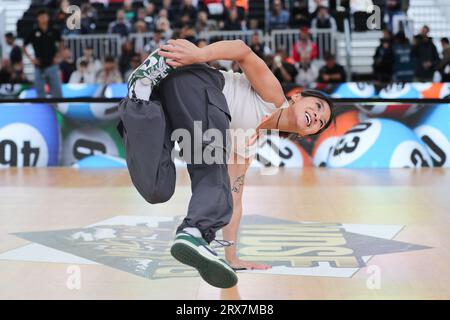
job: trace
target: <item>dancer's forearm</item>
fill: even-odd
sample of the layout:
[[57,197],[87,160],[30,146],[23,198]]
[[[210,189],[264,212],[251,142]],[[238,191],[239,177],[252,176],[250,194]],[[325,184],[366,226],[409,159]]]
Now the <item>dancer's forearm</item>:
[[199,57],[200,62],[207,62],[217,60],[232,60],[237,62],[241,62],[247,58],[252,52],[250,48],[241,40],[223,40],[210,44],[205,47],[201,49],[201,54]]

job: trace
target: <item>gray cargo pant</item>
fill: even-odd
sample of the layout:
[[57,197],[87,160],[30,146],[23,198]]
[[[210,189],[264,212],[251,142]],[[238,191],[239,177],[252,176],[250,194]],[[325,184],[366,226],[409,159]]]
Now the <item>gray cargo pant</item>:
[[[208,243],[215,239],[215,232],[228,224],[232,216],[233,204],[227,165],[227,159],[230,151],[227,137],[231,116],[222,89],[224,85],[224,77],[220,72],[205,65],[199,64],[179,68],[167,76],[158,86],[153,89],[150,101],[146,101],[126,98],[120,102],[119,109],[121,120],[118,127],[124,141],[127,163],[132,182],[143,197],[152,204],[164,202],[170,199],[174,192],[176,176],[175,168],[171,154],[174,144],[170,137],[173,130],[182,129],[189,131],[192,145],[190,156],[182,149],[182,157],[193,162],[186,165],[190,176],[192,195],[186,216],[177,231],[187,227],[197,227]],[[200,144],[194,145],[194,128],[200,124],[193,121],[201,121],[202,132],[212,128],[220,130],[223,136],[223,141],[217,141],[213,143],[202,135]],[[221,149],[223,156],[221,163],[206,164],[202,159],[200,163],[193,163],[194,159],[207,148]]]

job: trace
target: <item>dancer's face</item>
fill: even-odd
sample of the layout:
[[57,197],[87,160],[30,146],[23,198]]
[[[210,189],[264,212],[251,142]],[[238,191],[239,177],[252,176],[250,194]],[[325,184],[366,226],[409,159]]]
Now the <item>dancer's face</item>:
[[289,118],[288,119],[292,126],[296,128],[295,132],[301,136],[306,136],[315,134],[325,126],[330,121],[331,113],[330,107],[326,101],[315,97],[303,97],[299,94],[291,96],[291,102],[288,113]]

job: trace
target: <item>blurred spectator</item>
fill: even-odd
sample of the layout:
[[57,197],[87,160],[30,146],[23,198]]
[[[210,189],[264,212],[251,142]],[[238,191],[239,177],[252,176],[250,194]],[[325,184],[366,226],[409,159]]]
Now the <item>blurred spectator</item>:
[[179,19],[177,23],[179,28],[187,25],[192,26],[194,26],[197,18],[197,8],[193,5],[192,0],[183,0],[179,10],[178,15]]
[[101,71],[97,73],[96,77],[95,82],[101,84],[106,85],[114,83],[121,83],[123,82],[122,75],[121,77],[119,70],[118,72],[117,65],[115,60],[113,56],[108,56],[104,58],[103,68]]
[[[328,8],[323,6],[319,6],[317,16],[312,20],[311,24],[311,28],[316,29],[330,29],[333,33],[337,31],[337,27],[335,19],[331,16],[330,16],[328,12]],[[333,42],[332,34],[328,33],[317,33],[316,38],[318,52],[322,52],[329,51],[332,46],[332,40]]]
[[318,70],[314,63],[312,63],[309,59],[309,57],[305,57],[302,62],[299,63],[298,74],[295,80],[296,83],[301,86],[305,87],[316,81],[320,72]]
[[[25,54],[31,61],[35,67],[35,79],[34,83],[37,93],[37,97],[44,98],[45,96],[45,87],[46,81],[49,85],[52,97],[60,97],[62,96],[58,65],[58,53],[62,51],[63,43],[60,33],[56,30],[50,27],[49,14],[46,9],[40,9],[37,13],[37,27],[24,39],[23,51]],[[28,52],[26,48],[31,43],[34,49],[35,57],[32,57]]]
[[141,58],[139,54],[136,54],[130,59],[128,67],[125,73],[124,74],[124,80],[127,81],[129,77],[134,70],[140,66],[141,62]]
[[195,44],[196,44],[197,47],[202,48],[207,46],[208,44],[207,40],[202,38],[200,39],[198,39]]
[[442,77],[441,81],[444,82],[450,82],[450,70],[447,69],[450,69],[450,51],[449,38],[445,37],[441,39],[442,49],[443,49],[442,54],[442,59],[436,69],[441,73],[441,77]]
[[231,70],[234,72],[238,73],[242,73],[242,71],[238,62],[234,61],[232,61],[231,66]]
[[21,48],[15,43],[15,39],[14,35],[10,32],[9,32],[5,34],[5,39],[6,43],[11,49],[9,55],[9,60],[11,64],[18,63],[22,63],[23,58]]
[[393,45],[393,54],[394,58],[393,71],[393,80],[397,82],[409,82],[413,80],[414,74],[414,68],[415,63],[412,54],[412,47],[408,40],[403,32],[400,32],[395,35]]
[[90,46],[86,46],[83,51],[83,55],[77,60],[77,65],[79,65],[79,64],[83,58],[87,60],[88,62],[88,68],[87,66],[88,71],[94,75],[98,73],[102,67],[101,62],[97,59],[96,59],[94,55],[93,48]]
[[31,84],[31,83],[24,73],[24,67],[22,62],[16,62],[11,64],[11,75],[10,80],[9,82],[13,84],[17,83],[24,84]]
[[152,52],[158,48],[164,42],[162,36],[163,33],[162,30],[156,29],[154,33],[153,38],[145,45],[144,50],[149,53]]
[[271,10],[266,14],[266,18],[268,22],[269,28],[270,30],[277,29],[283,29],[288,28],[289,24],[289,12],[283,8],[283,4],[281,0],[274,0],[272,4]]
[[149,30],[147,30],[147,26],[144,20],[139,20],[135,22],[134,27],[134,32],[137,33],[145,33]]
[[317,15],[311,22],[311,28],[316,29],[331,29],[335,32],[337,30],[336,21],[329,13],[327,7],[321,6],[316,10],[318,10]]
[[206,11],[201,11],[198,13],[197,20],[197,21],[195,25],[195,29],[198,34],[205,32],[211,31],[215,29],[212,24],[208,21],[208,15]]
[[290,22],[289,24],[291,28],[309,27],[310,26],[310,22],[308,8],[308,0],[295,0],[294,2],[293,0],[290,10]]
[[314,19],[317,15],[320,7],[325,7],[329,8],[330,6],[330,1],[326,0],[313,0],[315,1],[310,1],[308,7],[310,15],[310,20]]
[[117,12],[116,16],[116,20],[110,23],[108,27],[108,33],[113,34],[118,34],[122,36],[123,37],[127,37],[130,31],[131,27],[129,23],[125,18],[125,12],[123,9],[119,9]]
[[264,59],[264,56],[270,54],[270,49],[263,43],[261,41],[259,32],[255,31],[252,36],[251,40],[251,44],[250,47],[253,52],[261,58]]
[[122,76],[129,70],[130,66],[130,62],[131,60],[136,54],[132,41],[128,40],[122,44],[122,52],[119,59],[119,70]]
[[81,28],[80,33],[83,34],[87,34],[92,33],[95,31],[98,18],[97,10],[92,6],[90,2],[87,2],[82,4],[81,9]]
[[432,82],[436,66],[439,64],[439,56],[436,48],[432,40],[428,35],[429,31],[429,26],[423,26],[421,33],[417,37],[417,43],[413,46],[412,51],[412,55],[416,58],[415,80],[422,82]]
[[195,43],[196,39],[196,35],[195,30],[191,27],[187,25],[180,30],[179,38],[188,40],[189,41],[193,43]]
[[135,15],[136,15],[135,11],[133,7],[133,0],[124,0],[123,2],[123,6],[124,14],[126,21],[131,24],[135,19]]
[[309,30],[306,26],[300,29],[300,37],[299,41],[295,43],[291,51],[291,57],[297,62],[301,62],[304,57],[308,57],[310,61],[311,61],[317,58],[318,54],[317,44],[312,41],[310,37]]
[[67,0],[61,0],[59,4],[59,8],[58,9],[54,14],[54,27],[62,34],[66,34],[70,32],[70,31],[67,27],[66,21],[67,19],[70,15],[70,13],[68,9],[71,3]]
[[60,70],[62,75],[62,82],[66,84],[69,80],[72,73],[76,70],[75,63],[74,63],[71,50],[68,48],[64,48],[62,52],[62,60],[59,65]]
[[248,25],[248,29],[251,30],[259,30],[260,26],[259,28],[259,23],[258,19],[250,19]]
[[162,34],[164,39],[171,39],[172,37],[173,31],[171,28],[169,20],[166,18],[159,18],[157,22],[156,28],[160,30],[161,30]]
[[11,81],[11,69],[9,64],[9,60],[5,59],[0,59],[0,83],[10,83]]
[[245,21],[240,20],[239,17],[238,13],[237,8],[230,8],[232,9],[226,11],[226,19],[224,25],[223,30],[243,30],[243,24],[245,24]]
[[393,70],[394,56],[391,44],[389,39],[380,39],[380,45],[376,49],[374,57],[373,70],[374,75],[376,80],[382,82],[387,82],[391,81]]
[[248,12],[249,8],[248,0],[224,0],[224,4],[227,9],[229,9],[235,6],[236,7],[240,9],[238,10],[242,10],[246,13]]
[[178,16],[178,11],[172,4],[172,0],[163,0],[162,5],[162,7],[160,11],[165,9],[167,16],[166,16],[169,20],[170,21],[175,21],[177,14]]
[[78,64],[77,68],[71,75],[69,81],[69,83],[95,83],[95,75],[91,72],[89,70],[89,61],[85,58],[81,58],[81,59]]
[[155,7],[153,3],[149,2],[145,8],[140,8],[138,9],[136,17],[136,21],[144,21],[146,25],[147,30],[150,31],[154,31],[155,29],[156,24],[155,13]]
[[269,56],[267,63],[269,67],[280,82],[281,83],[294,83],[298,72],[293,62],[286,58],[285,50],[279,49],[273,57]]
[[325,57],[325,64],[319,71],[319,76],[317,81],[321,83],[338,83],[346,81],[346,73],[342,65],[338,64],[334,55],[332,54],[327,54]]
[[395,16],[403,16],[406,14],[405,13],[402,9],[402,0],[386,0],[384,19],[384,21],[386,28],[390,30],[392,32],[396,30],[396,26],[393,25]]
[[203,0],[204,5],[205,5],[208,10],[209,15],[214,16],[219,16],[223,14],[224,12],[224,7],[222,1],[223,0]]

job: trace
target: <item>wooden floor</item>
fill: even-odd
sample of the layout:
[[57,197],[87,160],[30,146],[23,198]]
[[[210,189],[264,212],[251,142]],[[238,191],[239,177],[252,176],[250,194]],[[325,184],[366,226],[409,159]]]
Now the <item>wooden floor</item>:
[[244,214],[265,216],[289,221],[375,225],[399,225],[404,227],[392,240],[429,247],[425,249],[375,255],[351,277],[307,276],[240,273],[238,285],[233,289],[221,290],[210,286],[197,277],[171,277],[159,279],[149,279],[102,264],[79,264],[81,289],[70,289],[70,264],[62,262],[43,262],[45,256],[34,259],[1,259],[3,254],[29,246],[32,242],[14,234],[32,232],[82,228],[118,216],[170,217],[183,215],[186,211],[190,193],[189,179],[183,170],[178,172],[177,191],[168,203],[157,205],[147,204],[134,189],[125,170],[79,171],[75,169],[53,168],[49,169],[9,169],[0,171],[0,299],[384,299],[450,299],[450,170],[431,169],[421,170],[400,169],[392,170],[283,169],[277,175],[263,176],[256,168],[248,173],[244,195]]

